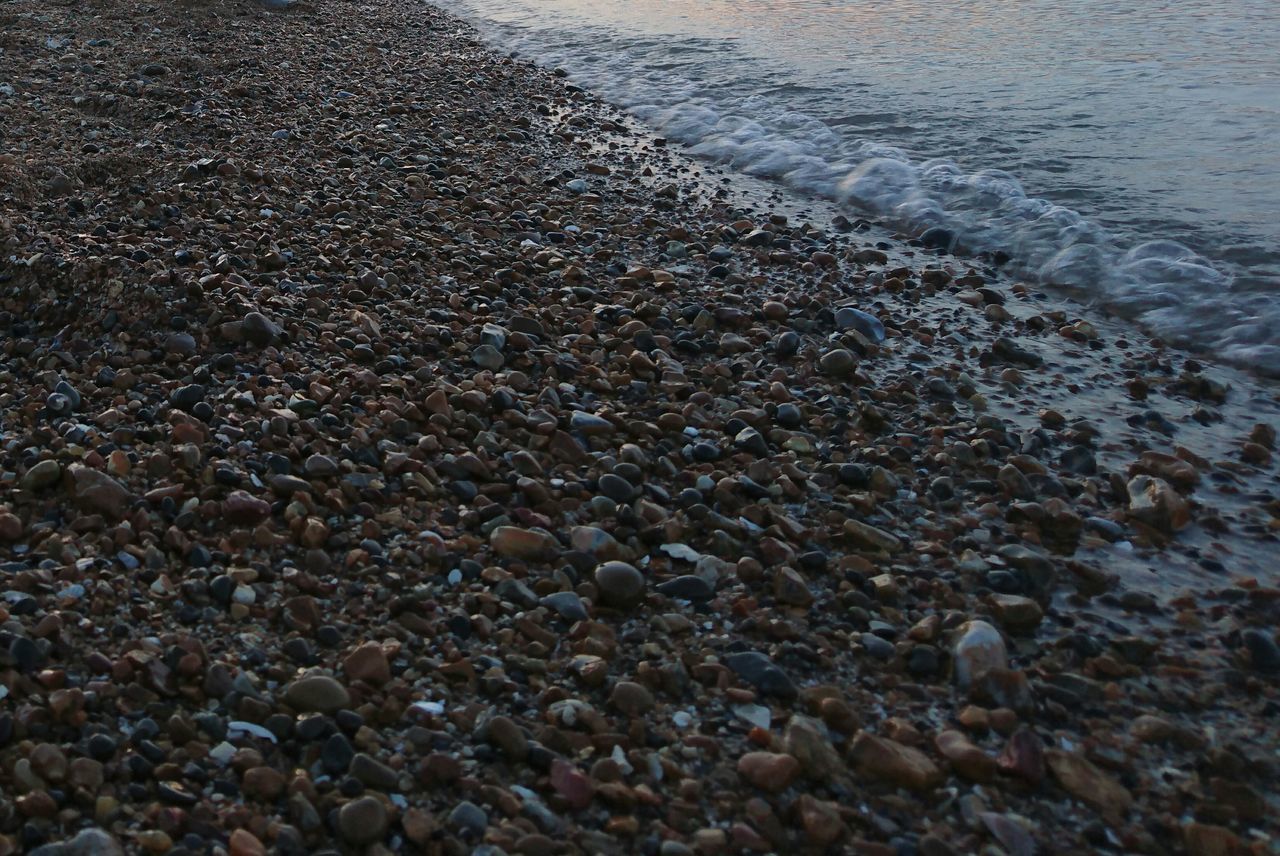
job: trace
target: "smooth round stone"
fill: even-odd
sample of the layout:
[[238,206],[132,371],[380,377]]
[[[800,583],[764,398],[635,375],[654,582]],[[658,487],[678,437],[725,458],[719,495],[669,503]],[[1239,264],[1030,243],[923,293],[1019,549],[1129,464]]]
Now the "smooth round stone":
[[642,600],[646,586],[645,577],[632,565],[618,561],[609,561],[597,567],[594,576],[601,601],[608,606],[625,609],[633,607]]
[[488,825],[488,817],[485,811],[469,801],[462,801],[449,814],[447,821],[449,827],[460,832],[469,832],[477,837],[483,834]]
[[840,329],[853,329],[871,341],[877,343],[881,342],[886,338],[885,328],[878,318],[870,314],[851,307],[843,307],[835,312],[836,326]]
[[331,713],[346,707],[350,704],[350,697],[346,689],[337,681],[329,676],[313,675],[298,679],[287,686],[284,692],[284,700],[293,708],[301,712],[314,712]]
[[484,344],[477,347],[472,353],[472,361],[479,367],[493,371],[501,369],[505,361],[502,353],[490,344]]
[[338,822],[339,830],[344,840],[352,844],[367,845],[380,840],[385,836],[388,824],[387,811],[382,801],[372,796],[365,796],[354,800],[343,806],[339,812]]
[[842,348],[838,348],[826,352],[819,358],[819,366],[825,374],[835,377],[842,377],[851,374],[857,367],[858,363],[857,359],[851,351]]
[[611,473],[601,476],[598,482],[598,490],[605,496],[620,504],[629,502],[634,494],[634,487],[626,479]]

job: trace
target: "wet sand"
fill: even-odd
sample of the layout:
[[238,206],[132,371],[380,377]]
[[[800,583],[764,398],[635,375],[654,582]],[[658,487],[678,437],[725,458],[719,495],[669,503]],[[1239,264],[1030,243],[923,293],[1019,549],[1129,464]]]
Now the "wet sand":
[[554,74],[490,52],[463,24],[424,5],[318,1],[276,13],[248,3],[83,3],[63,7],[18,0],[0,10],[0,687],[0,852],[854,853],[1265,852],[1274,845],[1277,731],[1275,388],[951,256],[716,175]]

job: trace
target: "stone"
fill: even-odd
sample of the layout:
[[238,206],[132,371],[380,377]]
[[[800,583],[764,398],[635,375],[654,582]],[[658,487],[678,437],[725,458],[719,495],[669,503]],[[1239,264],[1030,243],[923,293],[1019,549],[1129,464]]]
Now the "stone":
[[525,760],[529,753],[529,741],[524,732],[513,720],[506,716],[497,716],[488,722],[488,735],[490,742],[499,747],[510,760],[519,762]]
[[525,529],[513,526],[498,526],[490,535],[490,545],[496,554],[502,557],[531,561],[549,560],[559,554],[559,544],[550,533],[535,529]]
[[573,810],[582,810],[592,803],[595,793],[595,787],[590,779],[572,764],[561,759],[557,759],[551,763],[550,782],[557,793],[566,800]]
[[1007,668],[1008,658],[1003,638],[996,629],[986,622],[979,620],[967,622],[959,628],[952,650],[952,667],[954,679],[961,689],[967,689],[990,670]]
[[269,802],[275,801],[283,793],[286,782],[282,774],[273,768],[266,766],[257,766],[249,769],[244,772],[241,784],[242,790],[247,797],[260,799]]
[[640,684],[629,681],[619,681],[614,687],[610,695],[609,702],[611,706],[626,716],[640,716],[653,709],[655,702],[653,695],[647,688]]
[[60,480],[62,473],[62,466],[56,461],[47,459],[39,462],[25,472],[20,481],[21,487],[25,490],[35,492],[51,486]]
[[975,782],[988,783],[995,780],[999,767],[995,758],[984,752],[959,731],[948,729],[937,734],[934,742],[939,754],[943,756],[960,776]]
[[285,687],[283,698],[289,706],[300,712],[332,713],[350,706],[350,697],[345,687],[331,677],[320,675],[312,675],[296,680]]
[[225,519],[230,523],[245,525],[254,525],[261,522],[269,517],[271,513],[271,504],[263,500],[255,497],[243,490],[233,490],[222,503],[222,512]]
[[837,378],[847,377],[855,372],[858,366],[858,358],[850,351],[843,348],[836,348],[823,353],[819,360],[819,367],[824,374]]
[[1049,769],[1062,787],[1074,798],[1103,814],[1120,814],[1132,807],[1134,800],[1129,790],[1097,768],[1094,764],[1078,754],[1059,750],[1050,750],[1044,754]]
[[639,604],[645,594],[646,584],[644,576],[632,565],[619,561],[610,561],[597,566],[594,573],[594,578],[601,602],[608,606],[620,609],[629,609]]
[[115,479],[103,472],[79,464],[70,466],[69,471],[73,481],[72,494],[78,505],[87,512],[100,514],[111,519],[118,519],[126,513],[133,498],[127,488]]
[[849,750],[850,759],[861,774],[918,792],[928,792],[937,787],[945,778],[941,770],[920,750],[862,731],[856,736]]
[[268,347],[277,341],[281,336],[283,331],[281,327],[260,312],[254,311],[246,314],[235,331],[240,339],[260,348]]
[[1127,485],[1129,500],[1129,515],[1133,519],[1166,534],[1172,534],[1186,527],[1191,521],[1191,510],[1187,501],[1167,482],[1162,479],[1143,475],[1131,479]]
[[1037,602],[1030,598],[1017,595],[997,594],[991,596],[991,603],[995,615],[1001,626],[1013,633],[1026,633],[1034,631],[1043,618],[1043,610]]
[[740,758],[737,765],[737,771],[742,778],[757,788],[772,793],[782,792],[800,776],[801,766],[797,759],[787,754],[768,752],[750,752]]
[[484,810],[469,801],[464,801],[457,804],[450,812],[447,819],[448,827],[459,832],[468,833],[472,836],[477,838],[483,835],[488,826],[488,817]]
[[368,845],[383,839],[387,832],[389,821],[387,809],[382,801],[372,796],[363,796],[343,805],[338,814],[338,828],[343,839],[350,844],[361,845]]
[[902,542],[897,537],[883,530],[860,521],[851,519],[846,519],[843,525],[843,530],[846,537],[856,545],[865,549],[882,551],[891,554],[900,552],[902,548]]
[[798,691],[790,677],[765,654],[755,651],[734,652],[725,658],[725,663],[736,675],[756,687],[761,693],[787,700],[797,698]]
[[400,775],[394,770],[366,753],[361,752],[354,755],[350,762],[348,773],[368,787],[377,790],[386,792],[396,790]]
[[381,645],[375,642],[368,642],[358,647],[343,660],[343,672],[350,681],[362,681],[378,688],[392,679],[390,665]]
[[867,339],[874,343],[879,343],[885,340],[886,332],[883,323],[873,315],[851,307],[842,307],[836,310],[834,318],[837,328],[855,330]]
[[845,769],[843,761],[829,738],[825,725],[820,721],[801,714],[794,714],[790,719],[784,734],[783,745],[787,753],[798,761],[806,776],[817,781],[827,781]]

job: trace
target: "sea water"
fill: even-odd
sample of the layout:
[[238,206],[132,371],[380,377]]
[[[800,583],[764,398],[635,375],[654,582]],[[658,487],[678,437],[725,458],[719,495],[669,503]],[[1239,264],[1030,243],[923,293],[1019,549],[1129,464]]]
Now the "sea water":
[[1009,271],[1135,318],[1159,336],[1280,376],[1280,4],[1270,0],[1225,0],[1196,4],[1125,0],[757,0],[439,0],[439,5],[468,19],[496,46],[568,72],[571,80],[626,109],[687,151],[747,174],[775,179],[797,192],[825,198],[961,253],[1006,258]]

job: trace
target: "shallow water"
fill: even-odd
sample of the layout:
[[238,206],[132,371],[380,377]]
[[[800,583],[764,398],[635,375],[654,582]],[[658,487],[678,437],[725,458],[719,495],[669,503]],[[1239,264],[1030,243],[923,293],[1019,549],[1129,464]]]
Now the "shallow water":
[[1196,7],[1131,0],[1026,0],[1020,3],[835,0],[777,0],[748,4],[706,0],[440,0],[440,5],[473,21],[492,42],[542,63],[567,69],[572,80],[625,107],[670,139],[745,173],[779,179],[795,190],[835,200],[917,234],[935,226],[945,228],[960,251],[1008,253],[1016,274],[1060,286],[1134,317],[1172,341],[1193,345],[1266,372],[1280,375],[1280,82],[1280,6],[1269,0],[1226,0]]

